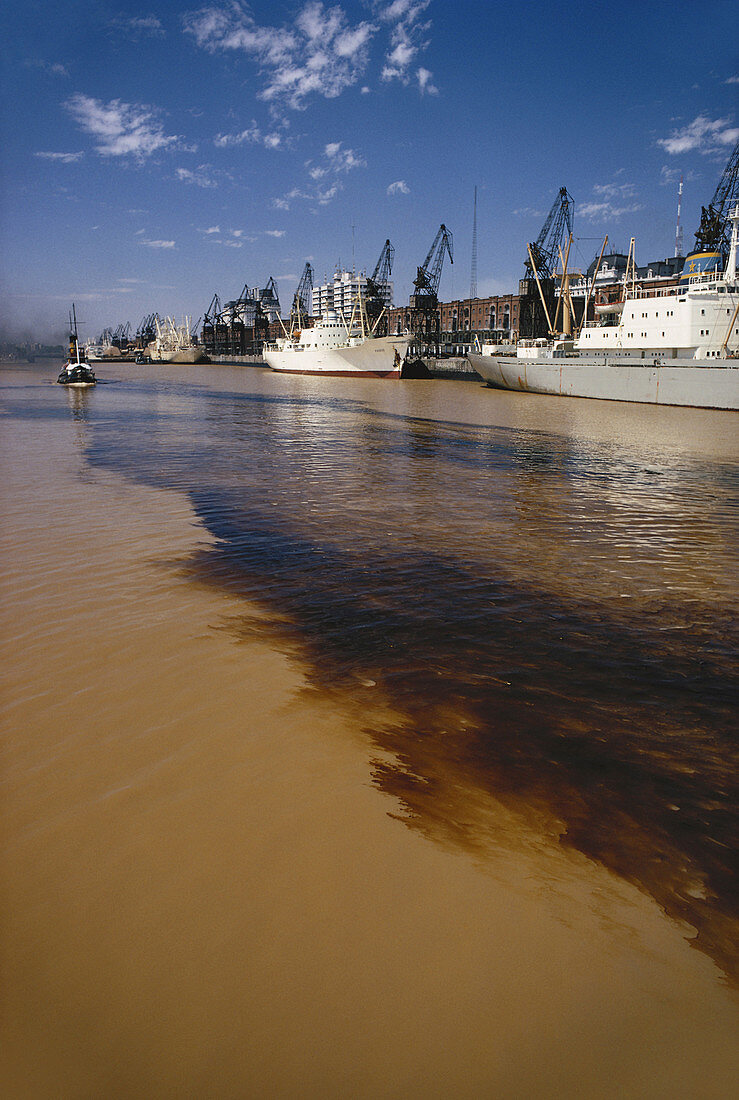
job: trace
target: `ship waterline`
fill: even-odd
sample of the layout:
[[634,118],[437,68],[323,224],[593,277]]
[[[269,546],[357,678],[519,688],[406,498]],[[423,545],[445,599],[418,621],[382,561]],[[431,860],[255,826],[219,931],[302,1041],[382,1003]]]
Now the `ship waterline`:
[[[722,877],[699,846],[682,848],[684,820],[720,817],[713,804],[731,777],[722,753],[733,568],[731,484],[737,456],[718,413],[539,400],[464,383],[346,381],[339,397],[319,378],[280,379],[266,369],[147,366],[120,386],[110,367],[91,391],[62,391],[50,369],[2,370],[3,780],[3,1023],[7,1049],[0,1076],[5,1095],[409,1097],[727,1095],[736,1075],[737,1005],[713,912],[728,938],[736,926],[718,903]],[[702,699],[691,689],[693,643],[702,652]],[[575,680],[561,670],[575,653],[582,663]],[[688,907],[677,912],[669,882]],[[721,853],[721,832],[705,848]]]
[[659,361],[659,357],[652,357],[653,362],[636,363],[605,357],[597,361],[580,360],[563,362],[488,355],[470,352],[468,358],[471,365],[491,387],[565,397],[575,397],[701,408],[739,410],[739,361],[720,366],[712,365],[697,367],[693,363],[676,366]]

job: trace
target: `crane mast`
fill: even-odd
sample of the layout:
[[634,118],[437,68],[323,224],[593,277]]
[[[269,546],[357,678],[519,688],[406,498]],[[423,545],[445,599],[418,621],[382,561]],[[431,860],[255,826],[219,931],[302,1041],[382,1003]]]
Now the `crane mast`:
[[389,283],[395,250],[388,238],[385,242],[372,274],[367,279],[365,301],[367,316],[370,329],[376,336],[387,335],[387,317],[382,317],[388,303],[388,295],[387,288]]
[[[549,279],[554,277],[558,252],[563,243],[572,232],[574,201],[568,193],[566,187],[561,187],[538,237],[536,241],[528,244],[540,279]],[[525,262],[527,279],[535,277],[531,257]]]
[[527,246],[528,258],[525,262],[525,274],[519,285],[520,302],[519,335],[528,338],[546,336],[550,330],[547,315],[553,316],[555,303],[555,275],[558,255],[563,243],[572,234],[574,201],[563,185],[559,191],[536,241]]
[[410,298],[411,325],[414,333],[419,337],[422,344],[426,346],[428,354],[434,355],[438,353],[440,328],[440,318],[438,308],[438,292],[445,254],[453,264],[453,240],[451,232],[442,223],[422,266],[417,269],[417,275],[414,281],[414,292]]
[[313,270],[310,262],[307,262],[294,295],[290,318],[292,327],[301,328],[311,313],[311,298],[313,287]]

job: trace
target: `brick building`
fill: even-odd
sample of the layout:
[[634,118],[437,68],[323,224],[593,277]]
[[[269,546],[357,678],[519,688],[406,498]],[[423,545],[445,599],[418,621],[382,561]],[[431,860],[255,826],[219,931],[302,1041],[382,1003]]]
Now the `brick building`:
[[[483,341],[497,340],[505,342],[517,339],[520,303],[517,293],[483,298],[459,299],[446,303],[439,303],[440,329],[440,342],[444,353],[451,355],[465,355],[476,337]],[[411,311],[409,306],[394,307],[389,310],[389,332],[395,334],[411,329]]]

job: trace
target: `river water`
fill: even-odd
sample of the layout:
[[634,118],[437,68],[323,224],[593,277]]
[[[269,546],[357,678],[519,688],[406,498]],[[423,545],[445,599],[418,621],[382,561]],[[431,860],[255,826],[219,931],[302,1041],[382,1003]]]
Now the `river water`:
[[2,367],[3,762],[3,1092],[14,1097],[521,1097],[726,1095],[737,1075],[737,600],[739,451],[736,414],[500,393],[472,381],[323,380],[282,377],[260,368],[101,365],[94,390],[55,386],[58,363]]

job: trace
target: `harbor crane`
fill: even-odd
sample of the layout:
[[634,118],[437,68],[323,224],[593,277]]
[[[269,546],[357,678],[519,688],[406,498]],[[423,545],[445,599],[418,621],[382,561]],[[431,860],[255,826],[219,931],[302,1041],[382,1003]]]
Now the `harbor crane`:
[[422,266],[417,268],[417,275],[414,281],[414,291],[409,302],[412,330],[426,349],[428,355],[437,355],[439,348],[440,320],[438,306],[438,292],[444,258],[446,253],[453,264],[453,240],[451,232],[442,224]]
[[259,354],[264,341],[268,339],[270,322],[279,318],[280,306],[275,279],[271,277],[264,288],[250,288],[246,283],[238,298],[222,304],[219,295],[215,294],[203,317],[202,328],[202,343],[207,354],[212,355],[247,356]]
[[394,258],[395,250],[387,238],[371,276],[367,278],[365,301],[368,320],[371,331],[377,335],[387,335],[387,316],[381,324],[383,313],[389,304],[388,286]]
[[726,257],[729,251],[731,228],[729,217],[739,201],[739,142],[737,142],[712,199],[707,207],[702,207],[700,224],[695,236],[695,252],[717,252]]
[[131,327],[129,321],[124,323],[120,323],[113,334],[112,340],[112,344],[122,350],[128,347],[130,340]]
[[305,321],[311,314],[311,299],[314,273],[310,262],[307,262],[294,295],[290,314],[291,328],[302,328]]
[[550,279],[554,277],[559,249],[572,231],[574,201],[567,191],[566,187],[561,187],[536,241],[528,244],[529,256],[525,263],[527,279],[535,278],[538,273],[539,279]]
[[555,275],[559,251],[572,233],[574,202],[564,185],[559,191],[536,241],[528,244],[524,278],[519,283],[520,304],[519,335],[528,338],[546,336],[549,331],[547,316],[554,316],[555,292]]
[[152,342],[156,339],[157,333],[157,324],[162,322],[158,313],[154,312],[142,318],[137,330],[135,340],[135,344],[138,349],[143,351]]

